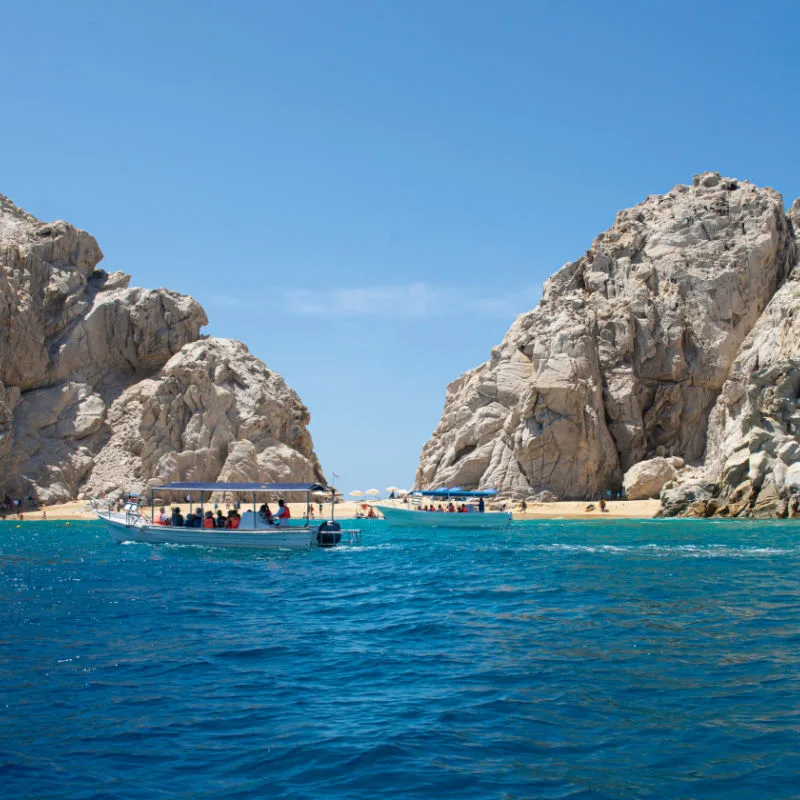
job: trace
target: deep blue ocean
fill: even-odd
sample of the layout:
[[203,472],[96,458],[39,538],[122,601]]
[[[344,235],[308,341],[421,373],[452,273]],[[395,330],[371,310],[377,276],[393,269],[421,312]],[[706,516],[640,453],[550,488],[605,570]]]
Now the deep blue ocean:
[[507,533],[390,531],[383,522],[364,522],[363,546],[345,549],[266,553],[112,543],[100,523],[4,522],[0,524],[0,792],[1,798],[503,798],[719,798],[749,800],[800,797],[800,522],[617,521],[516,523]]

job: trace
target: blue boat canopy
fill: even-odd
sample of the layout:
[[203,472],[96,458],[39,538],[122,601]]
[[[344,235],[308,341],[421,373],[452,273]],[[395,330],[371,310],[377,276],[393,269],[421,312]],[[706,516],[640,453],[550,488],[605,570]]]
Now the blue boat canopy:
[[474,491],[464,490],[460,487],[454,487],[452,488],[441,488],[433,490],[417,490],[411,493],[418,496],[443,498],[446,497],[461,497],[466,498],[473,497],[477,498],[484,497],[489,497],[497,495],[497,489],[478,490]]
[[156,491],[208,492],[248,492],[252,493],[267,492],[313,492],[318,491],[327,493],[331,491],[329,487],[316,483],[226,483],[204,482],[178,482],[151,488]]

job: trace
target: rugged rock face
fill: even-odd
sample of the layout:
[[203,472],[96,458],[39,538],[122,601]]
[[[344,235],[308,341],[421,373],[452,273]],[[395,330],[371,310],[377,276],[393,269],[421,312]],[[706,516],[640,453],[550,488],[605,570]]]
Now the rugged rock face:
[[129,387],[110,405],[107,416],[111,437],[95,459],[83,488],[90,493],[104,494],[130,482],[131,476],[143,482],[150,478],[159,483],[175,481],[318,481],[323,479],[307,427],[310,418],[307,410],[279,375],[268,370],[242,343],[223,339],[206,339],[186,345],[153,376]]
[[236,341],[200,338],[200,328],[208,322],[202,307],[191,298],[165,289],[151,290],[130,287],[128,275],[96,268],[103,256],[94,238],[63,221],[43,224],[0,195],[0,492],[20,496],[31,495],[45,502],[90,493],[115,493],[138,483],[178,480],[267,480],[324,480],[307,429],[309,414],[295,393]]
[[[710,418],[708,433],[708,445],[704,474],[694,479],[688,478],[663,496],[663,514],[668,515],[686,513],[704,516],[795,516],[800,508],[800,351],[800,269],[796,267],[775,295],[743,344],[731,368]],[[708,484],[710,494],[691,503],[681,502],[681,493],[691,492],[697,482]],[[791,217],[797,214],[798,206],[796,202]]]
[[552,491],[564,498],[583,498],[621,485],[623,473],[642,460],[658,456],[676,456],[695,466],[703,460],[709,416],[742,344],[794,263],[795,243],[779,193],[705,172],[690,186],[677,186],[666,195],[649,197],[638,206],[619,213],[612,228],[598,237],[584,256],[560,269],[547,281],[539,307],[517,319],[489,361],[454,381],[448,388],[442,421],[423,449],[416,479],[417,486],[495,486],[503,492]]

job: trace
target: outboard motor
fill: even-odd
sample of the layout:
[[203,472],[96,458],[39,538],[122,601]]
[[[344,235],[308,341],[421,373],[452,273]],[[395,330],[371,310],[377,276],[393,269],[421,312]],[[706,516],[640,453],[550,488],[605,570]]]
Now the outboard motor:
[[337,521],[330,520],[324,522],[319,526],[317,534],[317,542],[319,546],[326,547],[333,547],[340,543],[341,539],[341,526]]

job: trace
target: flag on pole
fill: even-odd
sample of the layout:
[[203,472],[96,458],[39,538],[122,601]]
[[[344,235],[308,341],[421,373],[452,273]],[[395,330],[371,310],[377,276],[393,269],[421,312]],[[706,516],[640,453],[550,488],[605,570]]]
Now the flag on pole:
[[338,479],[340,477],[337,473],[333,472],[332,474],[335,479]]

